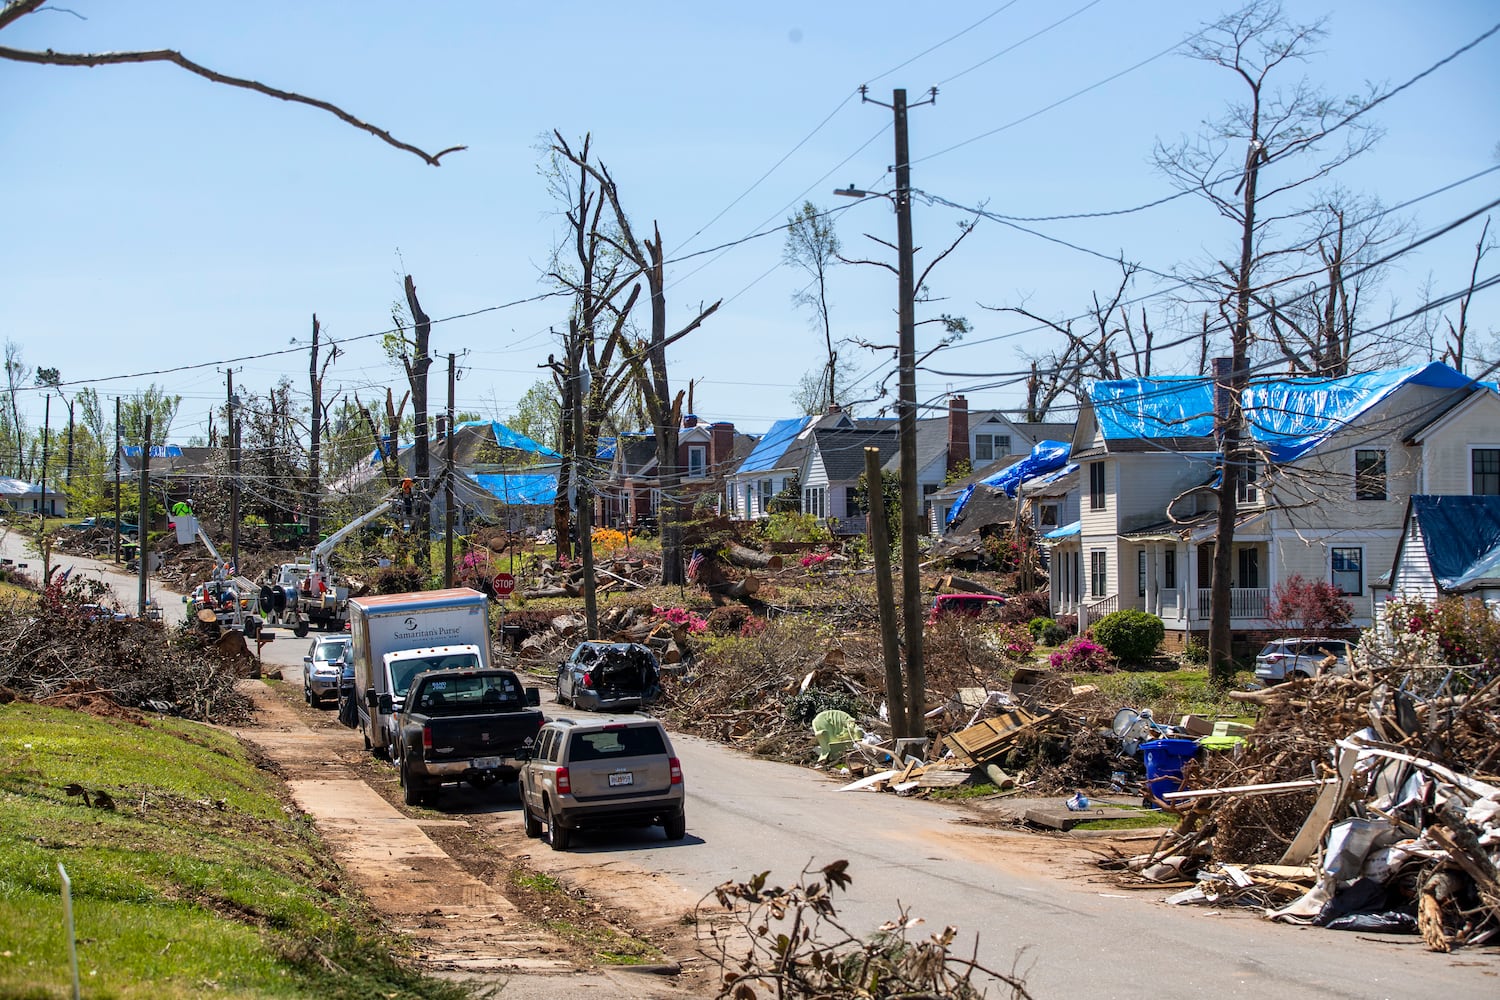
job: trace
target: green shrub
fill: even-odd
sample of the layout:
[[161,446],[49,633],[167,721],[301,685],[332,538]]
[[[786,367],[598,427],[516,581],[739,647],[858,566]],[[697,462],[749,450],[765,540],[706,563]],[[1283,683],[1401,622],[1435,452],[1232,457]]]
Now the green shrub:
[[1040,641],[1047,627],[1057,625],[1053,619],[1044,617],[1034,617],[1026,624],[1034,640]]
[[1106,615],[1093,625],[1091,630],[1095,639],[1121,661],[1127,663],[1142,663],[1150,658],[1164,638],[1164,627],[1161,618],[1143,611],[1128,609]]
[[1044,629],[1040,641],[1049,646],[1058,646],[1065,642],[1073,635],[1073,631],[1063,623],[1053,622]]
[[1183,657],[1186,662],[1196,665],[1202,665],[1208,663],[1208,647],[1196,639],[1189,639],[1184,646]]

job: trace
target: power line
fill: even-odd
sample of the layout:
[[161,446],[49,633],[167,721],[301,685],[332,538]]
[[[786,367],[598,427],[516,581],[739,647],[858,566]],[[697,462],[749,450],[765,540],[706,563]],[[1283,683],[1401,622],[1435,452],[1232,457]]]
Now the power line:
[[981,61],[938,82],[935,86],[941,87],[968,74],[1009,53],[1019,47],[1044,35],[1102,2],[1102,0],[1090,0],[1090,2],[1028,36],[1017,41],[993,54]]

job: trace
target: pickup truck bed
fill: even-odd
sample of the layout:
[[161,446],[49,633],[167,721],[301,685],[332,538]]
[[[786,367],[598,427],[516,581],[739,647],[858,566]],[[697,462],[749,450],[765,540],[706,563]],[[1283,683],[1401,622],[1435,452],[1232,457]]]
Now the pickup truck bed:
[[431,671],[415,677],[398,722],[401,735],[397,763],[407,804],[416,804],[433,796],[442,784],[463,781],[482,788],[498,781],[516,781],[526,743],[536,737],[544,721],[536,688],[523,689],[517,675],[508,669]]

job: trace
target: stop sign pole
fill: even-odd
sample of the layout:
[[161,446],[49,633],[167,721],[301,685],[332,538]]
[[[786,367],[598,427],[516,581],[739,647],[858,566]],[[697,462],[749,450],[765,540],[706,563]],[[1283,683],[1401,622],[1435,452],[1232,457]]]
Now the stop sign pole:
[[504,646],[504,633],[505,599],[515,590],[515,578],[511,573],[502,572],[495,575],[492,581],[492,585],[495,593],[500,599],[500,617],[499,626],[501,634],[502,650]]

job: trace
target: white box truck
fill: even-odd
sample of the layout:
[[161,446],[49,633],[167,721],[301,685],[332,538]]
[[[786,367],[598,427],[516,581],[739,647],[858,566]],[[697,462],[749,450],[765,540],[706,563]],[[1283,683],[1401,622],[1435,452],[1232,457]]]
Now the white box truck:
[[473,670],[491,667],[488,600],[484,594],[466,587],[437,591],[360,597],[349,600],[354,670],[353,700],[366,748],[385,757],[400,738],[394,718],[403,705],[413,678],[424,671],[447,669]]

